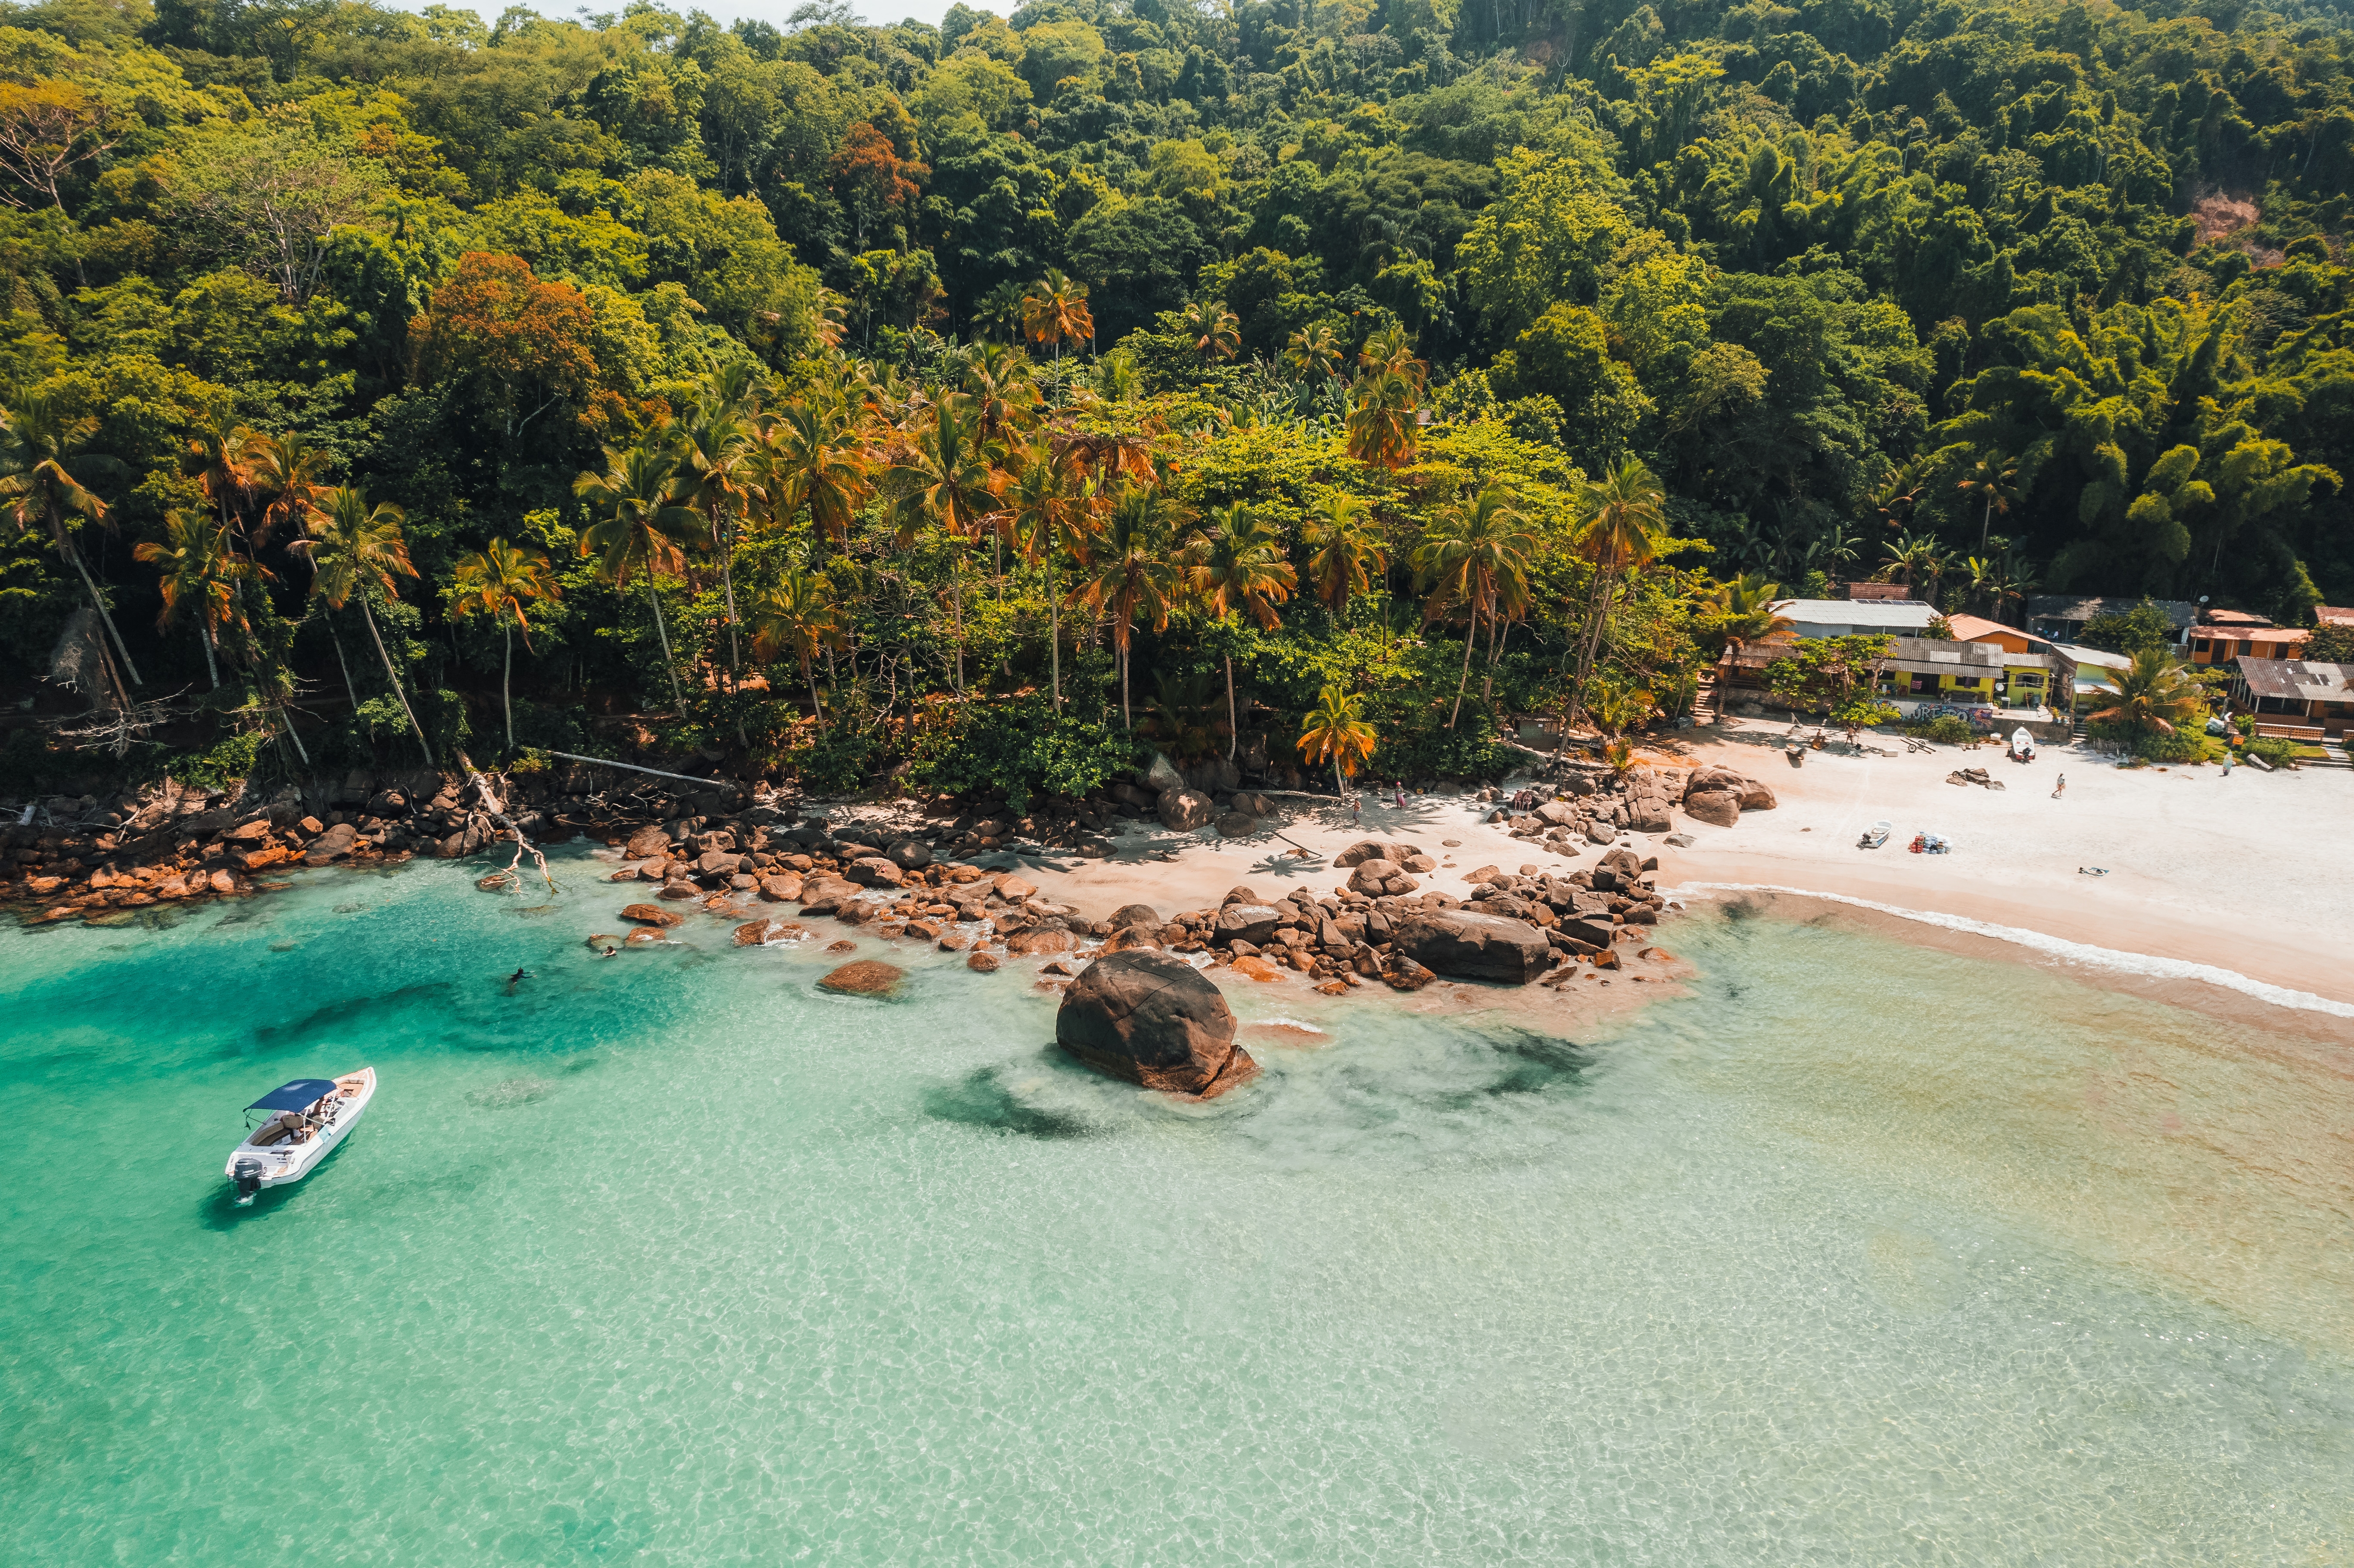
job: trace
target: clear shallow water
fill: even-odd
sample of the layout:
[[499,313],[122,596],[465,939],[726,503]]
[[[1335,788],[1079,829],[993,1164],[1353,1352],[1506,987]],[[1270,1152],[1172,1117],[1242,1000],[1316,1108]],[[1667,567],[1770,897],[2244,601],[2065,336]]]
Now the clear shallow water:
[[[1670,938],[1704,970],[1693,994],[1561,1041],[1500,1018],[1442,1021],[1384,1001],[1309,1014],[1295,994],[1238,997],[1247,1013],[1314,1017],[1336,1041],[1323,1051],[1261,1049],[1262,1082],[1214,1106],[1182,1109],[1076,1071],[1049,1053],[1052,999],[910,950],[905,999],[885,1003],[817,994],[820,954],[731,948],[716,921],[672,947],[598,961],[578,944],[624,900],[589,879],[547,913],[474,892],[464,869],[429,864],[200,912],[170,929],[0,933],[0,1110],[9,1129],[0,1206],[0,1561],[30,1563],[2334,1563],[2354,1552],[2354,1330],[2349,1330],[2349,1087],[2334,1050],[2006,967],[1818,925],[1698,915]],[[384,1086],[353,1141],[306,1183],[237,1210],[219,1173],[244,1101],[285,1077],[366,1063]]]

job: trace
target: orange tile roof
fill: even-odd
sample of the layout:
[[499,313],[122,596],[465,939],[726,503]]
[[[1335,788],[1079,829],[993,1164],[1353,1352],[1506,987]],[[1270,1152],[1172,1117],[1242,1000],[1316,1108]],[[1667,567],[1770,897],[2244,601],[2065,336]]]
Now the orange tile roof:
[[1992,633],[2000,632],[2026,639],[2029,634],[2009,625],[1972,615],[1962,614],[1946,617],[1955,641],[1975,641]]

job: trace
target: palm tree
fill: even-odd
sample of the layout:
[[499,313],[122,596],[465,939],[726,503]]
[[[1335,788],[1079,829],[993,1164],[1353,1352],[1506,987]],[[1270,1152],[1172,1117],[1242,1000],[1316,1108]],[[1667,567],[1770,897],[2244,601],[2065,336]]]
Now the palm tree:
[[113,641],[131,685],[143,684],[109,609],[73,543],[73,518],[108,525],[108,506],[68,471],[66,462],[79,459],[85,471],[122,467],[115,459],[87,453],[87,444],[100,428],[96,418],[75,414],[60,394],[35,392],[23,397],[13,410],[0,409],[0,508],[20,532],[38,527],[48,533],[58,553],[76,568],[90,602]]
[[2179,724],[2196,716],[2204,705],[2192,677],[2161,649],[2147,648],[2136,653],[2129,667],[2115,676],[2115,704],[2085,716],[2088,722],[2120,722],[2135,732],[2157,731],[2171,736]]
[[1927,570],[1929,563],[1941,556],[1941,546],[1933,535],[1906,533],[1899,535],[1883,546],[1882,578],[1900,576],[1907,589],[1914,586],[1917,575]]
[[1418,384],[1405,370],[1378,364],[1363,370],[1352,384],[1346,426],[1349,456],[1356,461],[1397,470],[1415,461]]
[[693,536],[700,518],[680,502],[680,487],[671,455],[642,443],[621,455],[607,450],[608,468],[603,475],[585,471],[576,479],[574,491],[602,516],[579,536],[581,556],[597,557],[600,572],[620,591],[633,574],[643,574],[675,705],[684,707],[655,585],[656,574],[683,572],[685,557],[679,540]]
[[517,548],[503,537],[493,537],[483,550],[459,557],[453,569],[458,614],[486,614],[502,625],[504,647],[502,694],[507,748],[511,754],[514,748],[511,699],[512,644],[514,629],[523,629],[527,652],[531,651],[525,610],[531,603],[562,597],[548,557],[543,551]]
[[1337,336],[1330,323],[1320,323],[1294,333],[1288,339],[1283,360],[1302,379],[1338,379],[1342,355]]
[[755,655],[766,662],[789,653],[796,658],[811,696],[812,716],[822,722],[822,710],[813,675],[813,658],[821,651],[848,647],[848,630],[837,607],[833,589],[826,576],[795,566],[752,603],[751,620]]
[[1120,666],[1123,726],[1132,727],[1129,691],[1129,659],[1134,626],[1140,618],[1149,620],[1155,631],[1165,629],[1183,586],[1183,571],[1173,557],[1172,536],[1182,514],[1177,503],[1157,491],[1141,486],[1126,487],[1106,517],[1103,530],[1082,563],[1082,577],[1071,597],[1097,615],[1109,613]]
[[1180,316],[1181,330],[1193,340],[1193,348],[1206,358],[1216,360],[1232,358],[1240,349],[1239,322],[1222,301],[1193,302]]
[[1309,517],[1302,531],[1310,553],[1309,566],[1318,596],[1331,610],[1341,610],[1352,594],[1368,591],[1376,575],[1386,572],[1388,560],[1366,500],[1337,492],[1326,500],[1322,514]]
[[2014,482],[2017,476],[2016,463],[1998,454],[1992,458],[1978,460],[1969,474],[1957,483],[1957,488],[1964,496],[1983,501],[1980,550],[1985,550],[1991,516],[1998,511],[2007,514],[2019,493]]
[[1049,268],[1042,280],[1021,300],[1020,312],[1023,331],[1033,341],[1053,344],[1057,366],[1063,344],[1092,337],[1095,326],[1087,302],[1087,290],[1057,270]]
[[961,591],[962,541],[977,538],[994,513],[1002,479],[991,462],[969,399],[958,393],[942,396],[928,418],[918,424],[892,475],[902,544],[911,543],[917,527],[927,519],[939,525],[949,546],[955,622],[954,685],[960,695],[964,692],[962,662],[965,639]]
[[309,514],[310,537],[305,543],[313,567],[313,593],[332,609],[339,609],[355,597],[394,693],[430,766],[439,767],[432,748],[408,699],[373,619],[366,594],[372,586],[391,598],[398,598],[397,577],[417,577],[402,537],[403,509],[387,502],[371,505],[358,488],[347,486],[330,491],[323,498],[323,509]]
[[1772,609],[1780,593],[1780,584],[1767,580],[1763,574],[1746,574],[1716,586],[1702,602],[1702,627],[1707,632],[1722,638],[1727,654],[1794,627],[1793,622]]
[[290,525],[298,539],[305,531],[305,519],[329,487],[324,478],[334,461],[331,453],[315,446],[297,431],[277,438],[260,438],[256,443],[251,464],[251,482],[256,493],[269,498],[255,533],[257,544],[264,543],[280,525]]
[[986,333],[1002,341],[1010,341],[1019,335],[1022,327],[1024,291],[1022,285],[1010,280],[999,283],[981,297],[972,311],[971,324],[978,331]]
[[681,500],[702,512],[711,549],[719,560],[728,626],[731,680],[738,674],[740,661],[737,627],[738,619],[732,582],[732,559],[737,523],[753,503],[758,464],[755,433],[744,409],[750,397],[746,367],[739,361],[673,429],[679,456]]
[[[1285,551],[1277,530],[1257,519],[1244,503],[1236,503],[1211,513],[1211,525],[1197,535],[1185,552],[1190,585],[1199,600],[1222,622],[1237,608],[1248,613],[1267,630],[1274,630],[1280,622],[1274,607],[1287,599],[1297,585],[1297,573],[1285,558]],[[1229,722],[1228,758],[1233,758],[1238,741],[1238,722],[1230,652],[1224,659]]]
[[1363,697],[1345,693],[1339,685],[1324,685],[1317,706],[1308,714],[1297,747],[1312,764],[1330,759],[1335,768],[1336,792],[1346,794],[1346,779],[1353,777],[1373,754],[1376,745],[1375,730],[1362,720]]
[[973,349],[962,373],[961,389],[970,399],[984,441],[1003,444],[1034,425],[1042,398],[1035,386],[1031,360],[1019,348],[984,342]]
[[1411,558],[1420,582],[1431,591],[1426,609],[1426,619],[1434,619],[1459,606],[1469,611],[1463,666],[1447,728],[1458,722],[1473,647],[1483,616],[1492,622],[1525,608],[1527,586],[1540,542],[1503,490],[1491,484],[1469,505],[1458,503],[1443,508]]
[[144,542],[133,548],[134,558],[163,568],[159,589],[164,604],[157,624],[166,627],[176,623],[184,607],[194,608],[211,690],[219,689],[215,647],[217,628],[243,623],[237,589],[240,577],[259,568],[230,547],[225,525],[194,512],[175,508],[165,515],[168,543]]
[[1597,654],[1611,597],[1619,575],[1646,564],[1655,555],[1657,535],[1664,524],[1664,494],[1656,478],[1639,460],[1629,458],[1597,481],[1585,482],[1579,498],[1585,515],[1577,536],[1578,552],[1597,567],[1588,614],[1587,633],[1564,717],[1563,746]]
[[798,398],[761,419],[758,477],[770,523],[781,526],[805,507],[818,534],[843,546],[857,512],[871,493],[866,448],[846,409]]
[[1095,530],[1096,484],[1091,478],[1075,477],[1055,461],[1051,444],[1040,443],[1023,452],[1006,493],[1013,539],[1023,558],[1045,571],[1050,622],[1051,693],[1059,712],[1059,608],[1062,597],[1055,566],[1057,549],[1083,557]]

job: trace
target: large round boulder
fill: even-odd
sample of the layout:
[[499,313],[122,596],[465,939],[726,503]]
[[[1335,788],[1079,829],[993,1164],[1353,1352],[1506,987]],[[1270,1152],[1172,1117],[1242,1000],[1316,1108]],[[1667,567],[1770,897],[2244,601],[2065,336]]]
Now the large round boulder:
[[1204,1097],[1215,1096],[1257,1074],[1257,1064],[1235,1041],[1237,1021],[1215,985],[1182,959],[1153,949],[1133,949],[1102,956],[1087,967],[1066,991],[1056,1015],[1056,1043],[1096,1070],[1154,1089]]
[[1214,802],[1211,796],[1196,789],[1185,788],[1164,791],[1158,800],[1158,817],[1163,827],[1172,832],[1188,832],[1195,831],[1210,822],[1215,811]]
[[1542,930],[1522,921],[1461,910],[1422,911],[1401,919],[1394,928],[1394,952],[1410,958],[1439,975],[1523,985],[1538,978],[1552,966],[1552,946]]
[[1683,810],[1689,818],[1723,828],[1731,828],[1737,824],[1740,814],[1739,798],[1730,791],[1711,790],[1687,795],[1683,802]]
[[1162,923],[1159,913],[1152,906],[1140,903],[1122,906],[1112,914],[1108,923],[1115,931],[1139,926],[1148,927],[1157,931]]

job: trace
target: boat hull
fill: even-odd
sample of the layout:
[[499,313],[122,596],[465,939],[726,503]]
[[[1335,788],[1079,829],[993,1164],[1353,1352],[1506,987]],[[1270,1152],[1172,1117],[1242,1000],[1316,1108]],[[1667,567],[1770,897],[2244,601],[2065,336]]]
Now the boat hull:
[[[340,1093],[332,1098],[323,1124],[299,1143],[282,1140],[266,1146],[254,1144],[251,1136],[231,1152],[224,1171],[246,1199],[261,1190],[290,1185],[302,1181],[349,1137],[367,1109],[376,1086],[374,1068],[363,1068],[337,1078]],[[259,1136],[278,1121],[274,1117],[252,1136]]]

